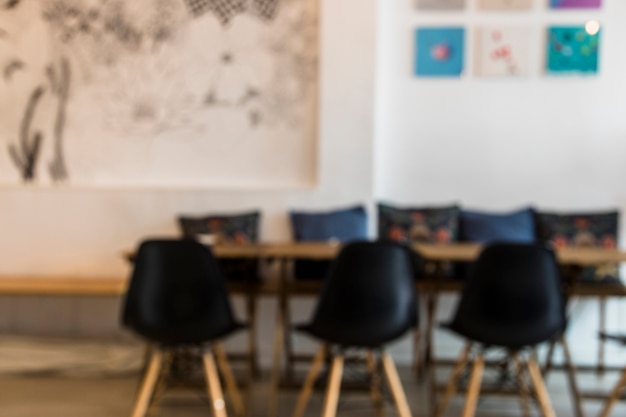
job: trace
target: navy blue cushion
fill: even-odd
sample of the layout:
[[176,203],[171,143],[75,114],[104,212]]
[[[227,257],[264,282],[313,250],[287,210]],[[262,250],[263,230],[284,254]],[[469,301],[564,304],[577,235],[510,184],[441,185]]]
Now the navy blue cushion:
[[496,213],[462,210],[460,218],[460,241],[474,242],[485,244],[497,241],[508,241],[524,243],[531,243],[536,241],[535,213],[531,207],[508,213]]
[[320,241],[337,240],[341,242],[346,242],[352,240],[356,240],[367,239],[367,214],[365,208],[361,206],[351,208],[325,212],[302,212],[292,211],[290,214],[295,241]]
[[[365,208],[361,206],[351,208],[322,212],[305,212],[291,211],[290,216],[295,241],[323,241],[336,240],[342,242],[367,239],[367,214]],[[305,260],[299,259],[294,262],[294,278],[308,280],[313,279],[317,280],[322,279],[327,275],[332,262],[328,261]]]

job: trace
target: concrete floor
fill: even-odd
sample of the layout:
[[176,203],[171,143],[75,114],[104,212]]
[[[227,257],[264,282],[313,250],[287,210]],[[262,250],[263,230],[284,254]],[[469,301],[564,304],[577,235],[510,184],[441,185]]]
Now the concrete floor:
[[[120,417],[130,415],[139,380],[139,374],[110,378],[54,376],[18,376],[2,375],[0,379],[0,417]],[[211,415],[202,388],[174,388],[167,391],[158,408],[150,415],[162,417],[186,416],[190,417]],[[408,368],[400,368],[400,375],[414,416],[427,416],[429,408],[426,383],[418,380]],[[495,417],[522,416],[520,402],[516,397],[484,396],[479,400],[477,417]],[[248,417],[266,417],[269,391],[269,375],[264,374],[244,392],[246,404],[250,404]],[[561,371],[554,371],[548,379],[548,387],[557,416],[572,416],[573,412],[565,376]],[[347,417],[376,415],[366,392],[350,391],[341,394],[337,415]],[[589,373],[581,374],[578,379],[582,390],[609,390],[617,377],[616,373],[607,374],[601,378]],[[279,416],[288,416],[292,413],[297,390],[282,390],[280,397]],[[313,394],[306,416],[320,416],[323,400],[323,394],[319,392]],[[594,400],[587,400],[583,402],[586,417],[598,415],[602,402]],[[458,416],[463,405],[463,397],[456,396],[445,416]],[[626,401],[614,409],[612,416],[626,415]],[[388,400],[385,416],[396,416],[392,403]],[[446,380],[447,370],[443,369],[436,376],[441,383]],[[533,406],[532,415],[540,415],[537,408]]]

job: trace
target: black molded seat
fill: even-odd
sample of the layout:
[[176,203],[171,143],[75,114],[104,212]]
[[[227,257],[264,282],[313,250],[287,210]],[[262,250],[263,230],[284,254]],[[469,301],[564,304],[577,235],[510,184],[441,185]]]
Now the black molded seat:
[[223,276],[210,250],[198,242],[188,239],[182,240],[157,239],[141,242],[134,261],[134,268],[123,308],[123,324],[156,346],[151,353],[150,362],[132,416],[137,417],[144,416],[148,410],[157,379],[161,371],[164,356],[172,353],[173,349],[179,346],[196,345],[202,347],[211,404],[216,412],[224,413],[224,402],[214,360],[213,350],[229,389],[229,393],[237,414],[241,414],[243,407],[234,379],[219,340],[244,326],[234,318]]
[[500,243],[487,246],[481,254],[463,291],[452,321],[447,327],[460,335],[479,343],[517,349],[527,346],[532,346],[550,339],[564,330],[566,322],[563,292],[559,270],[552,251],[543,245],[527,244]]
[[[543,245],[499,242],[487,246],[480,255],[462,293],[452,320],[446,327],[469,340],[448,383],[445,394],[434,415],[441,416],[449,403],[465,367],[473,362],[465,409],[462,415],[469,416],[474,415],[484,366],[484,350],[491,347],[505,348],[513,365],[518,367],[517,381],[523,397],[527,397],[527,386],[521,366],[521,361],[525,362],[541,408],[545,416],[554,416],[541,374],[532,353],[527,358],[521,357],[522,349],[562,336],[566,326],[565,303],[560,274],[553,251]],[[471,359],[472,345],[478,345],[478,351]]]
[[325,281],[311,322],[298,328],[326,342],[343,346],[376,347],[381,346],[401,336],[417,324],[417,302],[413,269],[408,251],[405,247],[389,242],[356,242],[348,245],[340,252]]
[[361,242],[348,243],[337,256],[326,279],[311,322],[298,328],[324,342],[313,362],[294,412],[294,417],[300,417],[304,412],[314,383],[326,356],[332,355],[332,359],[324,416],[330,416],[336,413],[337,400],[343,366],[345,348],[368,348],[368,364],[371,375],[376,375],[378,366],[373,349],[380,351],[380,362],[387,377],[400,417],[410,417],[410,411],[391,357],[383,349],[384,345],[398,338],[418,324],[417,300],[411,254],[407,248],[393,242]]

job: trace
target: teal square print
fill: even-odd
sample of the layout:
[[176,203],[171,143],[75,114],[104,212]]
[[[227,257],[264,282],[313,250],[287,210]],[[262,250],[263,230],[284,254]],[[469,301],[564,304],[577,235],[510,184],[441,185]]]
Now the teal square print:
[[584,26],[569,26],[567,27],[551,27],[548,29],[547,52],[547,71],[550,73],[597,73],[598,69],[598,58],[600,34],[599,29],[591,31]]
[[460,76],[463,70],[464,52],[464,29],[460,27],[443,27],[439,28],[418,28],[415,33],[415,43],[416,47],[415,58],[415,66],[414,71],[416,76],[433,77],[456,77]]

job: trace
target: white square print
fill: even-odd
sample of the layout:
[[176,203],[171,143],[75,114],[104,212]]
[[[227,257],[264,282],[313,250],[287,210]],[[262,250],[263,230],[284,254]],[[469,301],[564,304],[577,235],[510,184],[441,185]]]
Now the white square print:
[[417,0],[417,5],[418,9],[427,10],[463,10],[465,6],[465,0]]
[[478,9],[483,10],[498,10],[503,11],[526,10],[530,10],[532,7],[532,0],[478,0]]
[[527,76],[530,72],[530,48],[531,32],[530,28],[514,27],[484,27],[477,29],[475,58],[476,66],[476,75],[488,77],[493,76]]

